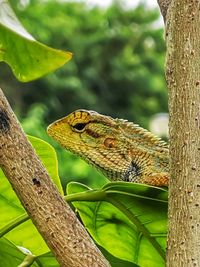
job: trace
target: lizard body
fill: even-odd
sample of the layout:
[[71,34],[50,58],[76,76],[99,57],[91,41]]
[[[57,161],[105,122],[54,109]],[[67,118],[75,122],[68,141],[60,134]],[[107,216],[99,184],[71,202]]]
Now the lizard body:
[[99,170],[107,177],[111,180],[117,180],[141,183],[144,183],[156,186],[167,186],[169,177],[169,166],[168,145],[159,138],[155,136],[150,132],[142,128],[137,125],[122,119],[114,119],[108,116],[102,115],[94,111],[81,110],[77,110],[65,117],[52,123],[47,130],[48,134],[52,137],[66,149],[78,155],[86,161],[94,166]]

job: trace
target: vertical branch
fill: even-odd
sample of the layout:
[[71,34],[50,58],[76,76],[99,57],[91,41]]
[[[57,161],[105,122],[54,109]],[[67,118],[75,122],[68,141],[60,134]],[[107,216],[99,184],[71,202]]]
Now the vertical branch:
[[167,55],[167,62],[166,73],[169,92],[170,135],[170,158],[171,176],[169,188],[169,220],[168,249],[167,266],[172,267],[179,267],[200,266],[200,2],[195,0],[172,0],[167,12],[166,29]]
[[39,160],[21,128],[2,91],[0,89],[0,166],[9,180],[12,186],[35,225],[56,257],[62,267],[89,267],[87,266],[106,267],[110,265],[108,263],[94,244],[85,230],[79,222],[72,211],[59,194],[43,166]]

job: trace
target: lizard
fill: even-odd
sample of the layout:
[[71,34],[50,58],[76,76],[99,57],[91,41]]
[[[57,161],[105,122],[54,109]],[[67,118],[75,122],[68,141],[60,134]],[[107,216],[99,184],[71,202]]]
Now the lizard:
[[100,171],[108,178],[113,181],[117,180],[138,183],[143,183],[155,186],[168,186],[169,176],[169,153],[168,144],[147,130],[138,125],[122,119],[114,119],[110,116],[102,115],[94,111],[79,109],[69,114],[69,115],[54,122],[47,127],[47,134],[57,141],[61,146],[84,159],[87,163],[91,164]]

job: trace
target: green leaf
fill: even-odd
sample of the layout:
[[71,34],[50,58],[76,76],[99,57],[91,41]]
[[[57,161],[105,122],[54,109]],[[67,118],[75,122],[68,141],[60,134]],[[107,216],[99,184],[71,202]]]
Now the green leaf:
[[36,41],[26,30],[21,24],[14,13],[9,4],[8,1],[0,1],[0,61],[5,61],[11,67],[14,74],[18,80],[25,82],[33,80],[38,78],[60,67],[70,60],[72,56],[72,53],[54,49],[44,45],[41,43]]
[[109,262],[112,267],[139,267],[139,266],[133,263],[126,261],[120,259],[115,257],[106,250],[103,248],[99,246],[98,246],[101,251],[105,257]]
[[38,266],[45,267],[58,267],[60,266],[55,258],[51,252],[47,252],[49,253],[42,254],[42,255],[37,257],[37,262],[41,264]]
[[[24,260],[26,256],[22,251],[8,240],[5,238],[0,238],[0,262],[2,267],[15,267],[20,266],[20,265]],[[39,267],[39,265],[38,264],[34,262],[31,266],[34,267]]]
[[18,247],[16,246],[11,242],[5,238],[0,238],[0,266],[5,267],[23,267],[27,266],[36,267],[59,267],[59,265],[55,258],[52,254],[51,252],[45,253],[39,256],[38,257],[34,255],[29,251],[27,251],[27,249],[23,247]]
[[58,173],[58,165],[57,156],[55,150],[50,144],[46,142],[41,139],[32,136],[28,136],[28,138],[35,150],[37,154],[42,162],[48,173],[56,185],[61,194],[64,195],[64,194],[60,180]]
[[77,209],[84,224],[96,242],[110,253],[116,257],[139,265],[143,267],[153,266],[158,267],[165,266],[165,256],[167,225],[167,190],[146,185],[120,182],[106,184],[101,190],[91,190],[87,187],[78,183],[69,183],[67,189],[68,194],[73,194],[66,197],[67,201],[73,201],[73,204]]
[[[28,249],[36,255],[41,255],[45,253],[49,252],[49,249],[41,236],[33,224],[31,220],[28,220],[28,216],[26,213],[19,200],[8,181],[0,169],[0,181],[1,185],[0,190],[0,207],[1,211],[0,222],[0,237],[4,235],[8,240],[12,242],[16,245],[24,247]],[[29,136],[29,139],[34,147],[38,155],[42,161],[51,177],[58,188],[63,195],[63,193],[58,175],[57,162],[56,154],[53,148],[47,143],[37,138]]]

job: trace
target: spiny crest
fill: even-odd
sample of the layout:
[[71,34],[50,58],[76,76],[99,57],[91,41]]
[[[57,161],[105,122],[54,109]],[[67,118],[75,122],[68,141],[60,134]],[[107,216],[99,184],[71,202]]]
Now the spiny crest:
[[123,131],[127,138],[133,139],[141,142],[145,145],[155,147],[155,145],[160,147],[167,148],[168,148],[168,144],[162,140],[162,139],[145,129],[141,127],[137,124],[135,124],[126,120],[120,119],[115,119],[115,121]]
[[138,125],[123,119],[117,119],[119,118],[113,119],[112,117],[100,114],[94,111],[90,111],[82,110],[88,113],[91,117],[91,121],[98,121],[102,123],[111,127],[117,128],[121,128],[121,131],[122,129],[124,135],[129,139],[141,143],[148,148],[150,147],[154,149],[157,146],[164,148],[168,148],[168,144],[165,142],[160,138],[147,130],[143,128]]

